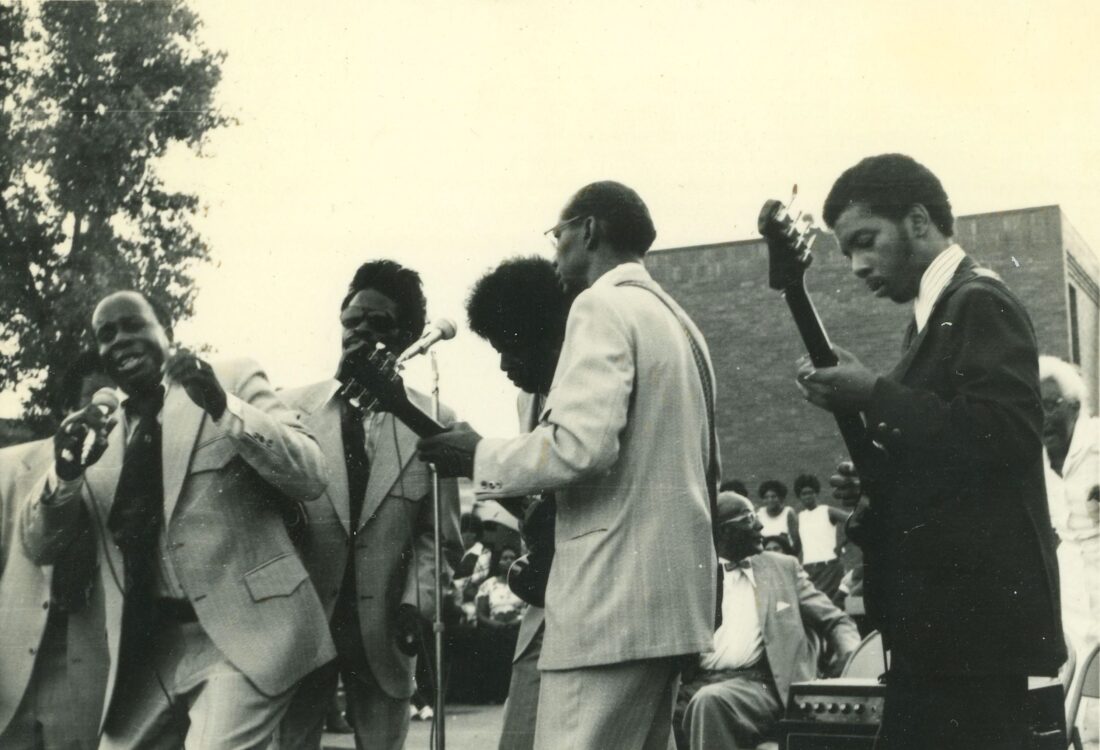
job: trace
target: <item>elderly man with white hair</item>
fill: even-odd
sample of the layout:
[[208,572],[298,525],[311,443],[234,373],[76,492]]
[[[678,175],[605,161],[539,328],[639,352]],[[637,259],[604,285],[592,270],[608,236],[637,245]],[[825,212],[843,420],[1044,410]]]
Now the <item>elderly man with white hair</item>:
[[[1044,413],[1043,440],[1050,462],[1048,485],[1052,520],[1061,542],[1058,555],[1064,583],[1063,602],[1066,629],[1080,654],[1097,641],[1096,623],[1100,620],[1100,465],[1100,418],[1090,415],[1087,388],[1077,367],[1056,357],[1042,355],[1039,359],[1041,395]],[[1084,588],[1076,597],[1072,593],[1074,583]]]

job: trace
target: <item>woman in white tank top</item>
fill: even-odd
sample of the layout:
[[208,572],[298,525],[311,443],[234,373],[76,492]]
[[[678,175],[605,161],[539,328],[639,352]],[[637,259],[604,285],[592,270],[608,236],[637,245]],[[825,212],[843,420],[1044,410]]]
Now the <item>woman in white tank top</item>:
[[791,507],[785,505],[787,490],[786,486],[778,480],[771,479],[763,482],[760,486],[758,492],[762,502],[762,507],[758,517],[763,527],[762,536],[785,536],[798,558],[802,560],[802,545],[799,533],[797,516]]

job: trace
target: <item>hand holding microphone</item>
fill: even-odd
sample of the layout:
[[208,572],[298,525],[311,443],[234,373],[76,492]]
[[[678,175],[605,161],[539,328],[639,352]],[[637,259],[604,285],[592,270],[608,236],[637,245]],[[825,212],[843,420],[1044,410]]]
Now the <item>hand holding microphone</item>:
[[88,406],[69,415],[61,424],[54,440],[56,470],[59,478],[68,481],[78,479],[86,467],[95,463],[102,455],[108,444],[107,436],[116,424],[112,416],[119,406],[118,398],[113,388],[102,388],[94,394]]

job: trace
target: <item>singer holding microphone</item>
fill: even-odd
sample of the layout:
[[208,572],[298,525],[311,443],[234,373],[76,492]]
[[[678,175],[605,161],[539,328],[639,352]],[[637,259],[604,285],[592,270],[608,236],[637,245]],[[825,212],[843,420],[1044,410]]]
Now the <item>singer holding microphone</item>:
[[[100,749],[141,748],[258,748],[265,747],[288,705],[294,683],[335,655],[319,600],[284,528],[280,510],[289,502],[314,500],[325,488],[324,458],[315,440],[276,396],[257,363],[240,358],[212,364],[190,353],[172,350],[170,323],[138,292],[114,292],[99,302],[92,317],[92,328],[104,366],[125,395],[113,419],[97,408],[76,413],[64,421],[54,439],[53,469],[34,491],[19,521],[27,555],[39,565],[52,565],[90,524],[99,540],[98,562],[105,598],[107,640],[110,657]],[[90,453],[82,451],[88,433],[95,435]]]
[[[279,393],[320,441],[329,468],[328,487],[320,501],[308,505],[309,537],[303,556],[329,620],[338,658],[309,675],[299,687],[279,731],[279,749],[320,748],[325,715],[340,675],[347,695],[348,718],[360,748],[402,748],[407,734],[416,655],[426,659],[427,634],[421,634],[420,617],[431,620],[435,613],[434,580],[432,482],[428,466],[416,459],[417,434],[390,413],[369,409],[362,401],[346,396],[339,381],[330,379]],[[435,322],[419,340],[418,333],[425,329],[426,303],[418,273],[387,259],[364,263],[356,272],[340,305],[342,344],[338,373],[343,380],[355,379],[363,354],[381,345],[406,360],[455,333],[450,321]],[[440,481],[444,556],[453,568],[462,556],[457,483],[453,479]],[[408,402],[430,414],[431,398],[406,387]],[[453,412],[441,406],[440,421],[453,423]]]

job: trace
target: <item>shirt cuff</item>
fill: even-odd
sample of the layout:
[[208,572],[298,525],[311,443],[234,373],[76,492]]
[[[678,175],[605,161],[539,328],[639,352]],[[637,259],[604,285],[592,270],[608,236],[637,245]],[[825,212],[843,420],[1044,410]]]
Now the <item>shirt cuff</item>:
[[244,434],[245,430],[245,425],[243,413],[244,402],[234,394],[226,392],[226,408],[220,418],[214,421],[214,424],[221,428],[228,434],[234,437],[238,437]]

